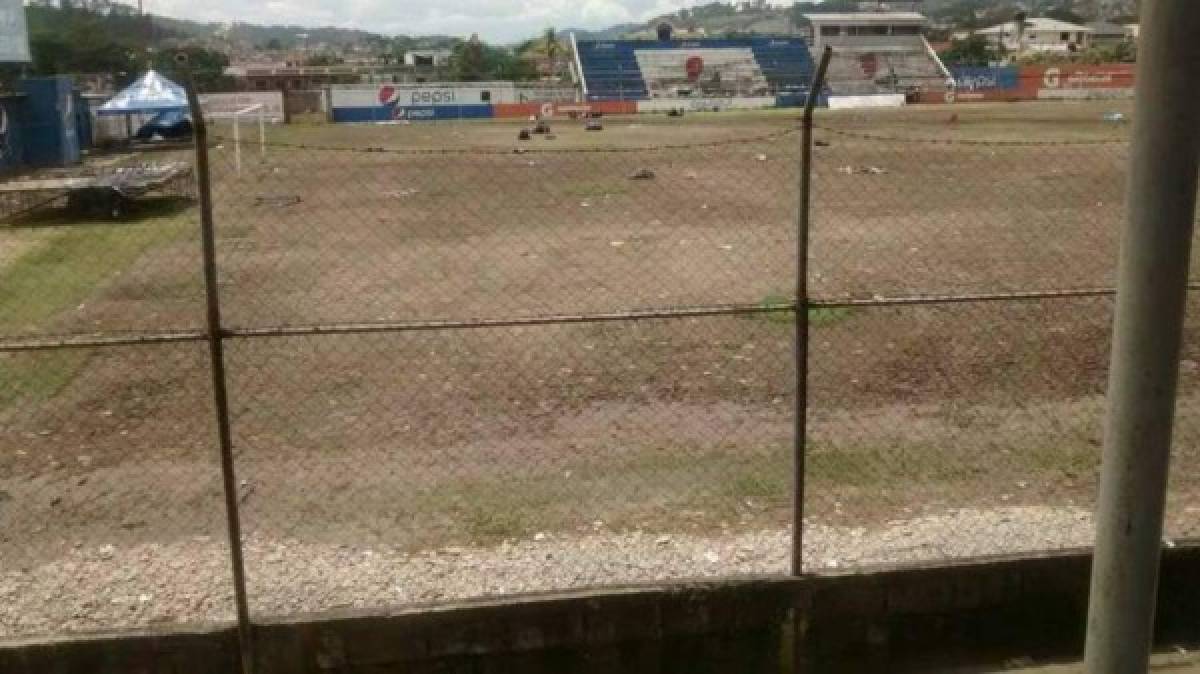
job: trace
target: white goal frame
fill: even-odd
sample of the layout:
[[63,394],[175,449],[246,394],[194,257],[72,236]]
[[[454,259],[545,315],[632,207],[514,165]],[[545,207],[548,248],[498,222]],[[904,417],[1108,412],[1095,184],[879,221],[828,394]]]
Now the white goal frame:
[[260,157],[265,157],[266,153],[265,128],[266,121],[264,104],[259,103],[231,112],[206,112],[205,116],[209,119],[218,120],[224,119],[231,120],[232,138],[234,148],[236,172],[240,175],[242,170],[241,134],[240,130],[242,119],[255,114],[258,124]]

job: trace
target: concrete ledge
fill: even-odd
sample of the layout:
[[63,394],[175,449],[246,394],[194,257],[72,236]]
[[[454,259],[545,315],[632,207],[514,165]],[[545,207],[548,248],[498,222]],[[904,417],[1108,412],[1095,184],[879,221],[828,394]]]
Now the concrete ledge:
[[[1059,657],[1078,655],[1082,649],[1090,552],[1077,550],[1020,557],[978,559],[922,567],[880,568],[796,578],[756,577],[535,595],[378,611],[341,611],[263,620],[255,627],[257,674],[293,673],[488,672],[773,673],[789,671],[793,614],[807,671],[893,671],[1016,656]],[[231,671],[237,656],[236,629],[219,626],[0,644],[0,671],[10,674],[94,674]],[[1200,544],[1188,543],[1164,550],[1158,620],[1159,645],[1200,642],[1200,582]]]
[[85,672],[139,674],[166,672],[231,672],[236,664],[238,650],[237,631],[235,625],[215,625],[166,629],[153,631],[129,631],[69,638],[0,642],[0,672],[7,674],[81,674]]

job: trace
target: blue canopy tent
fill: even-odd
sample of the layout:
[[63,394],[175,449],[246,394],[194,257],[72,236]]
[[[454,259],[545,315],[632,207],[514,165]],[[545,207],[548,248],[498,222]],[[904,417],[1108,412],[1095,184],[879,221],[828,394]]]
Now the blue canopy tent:
[[142,113],[155,113],[171,110],[187,111],[188,105],[187,96],[184,88],[162,76],[153,70],[149,70],[139,79],[115,95],[98,109],[98,115],[110,115]]
[[148,70],[144,75],[112,97],[97,110],[97,114],[102,116],[125,115],[130,137],[133,137],[131,116],[135,114],[150,115],[158,115],[164,113],[185,114],[188,110],[187,92],[182,87],[152,70]]

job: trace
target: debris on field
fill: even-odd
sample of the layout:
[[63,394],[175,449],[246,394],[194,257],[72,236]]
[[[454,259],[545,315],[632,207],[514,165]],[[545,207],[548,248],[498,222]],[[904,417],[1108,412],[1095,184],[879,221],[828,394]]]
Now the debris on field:
[[886,169],[874,166],[843,166],[838,169],[838,172],[847,175],[863,174],[876,175],[884,174],[888,172]]
[[1115,123],[1119,123],[1127,121],[1126,117],[1123,113],[1117,112],[1108,112],[1103,115],[1103,120],[1106,122]]
[[531,140],[531,131],[527,128],[522,128],[518,133],[518,141],[527,141]]
[[301,203],[302,199],[299,195],[259,195],[255,197],[255,205],[260,206],[264,206],[281,207],[293,205]]
[[756,155],[755,159],[760,162],[767,161],[767,155],[763,154],[759,153],[761,154]]
[[818,139],[814,141],[814,146],[819,147],[830,147],[831,144],[827,141]]
[[414,188],[402,188],[401,190],[386,192],[385,195],[392,198],[402,198],[411,196],[417,193],[418,190]]
[[610,242],[610,246],[614,247],[618,247],[622,246],[626,243],[623,241],[615,240],[617,241],[612,241]]
[[636,171],[629,176],[629,179],[634,180],[646,180],[655,178],[655,174],[652,170],[643,168]]

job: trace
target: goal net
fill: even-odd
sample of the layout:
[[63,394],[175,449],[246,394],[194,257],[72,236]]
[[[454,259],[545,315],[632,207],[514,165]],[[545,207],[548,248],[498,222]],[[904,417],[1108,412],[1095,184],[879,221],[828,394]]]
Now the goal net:
[[266,123],[266,110],[264,104],[254,104],[234,111],[205,111],[205,119],[216,120],[226,120],[230,123],[236,170],[239,175],[242,170],[242,125],[246,124],[252,128],[257,123],[259,153],[260,157],[265,157],[266,151],[265,129]]

